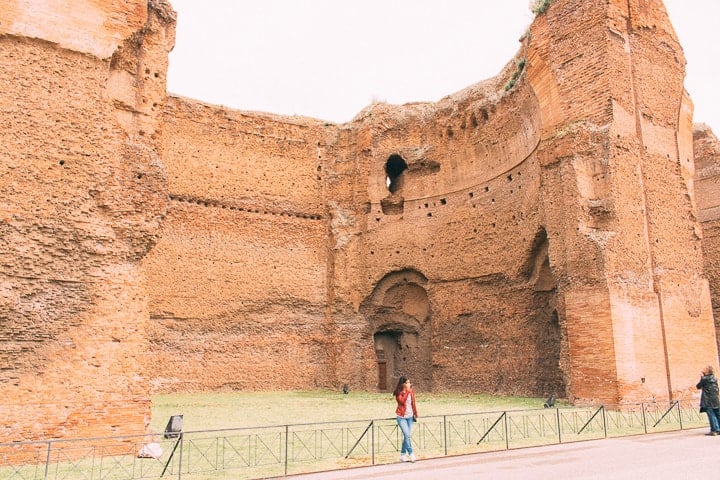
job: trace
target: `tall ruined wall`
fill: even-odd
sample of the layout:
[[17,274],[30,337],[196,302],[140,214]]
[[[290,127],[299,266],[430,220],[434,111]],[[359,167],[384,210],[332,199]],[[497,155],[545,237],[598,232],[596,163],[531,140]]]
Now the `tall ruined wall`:
[[[158,244],[144,262],[151,299],[152,339],[156,390],[239,388],[267,388],[268,377],[288,388],[331,387],[378,389],[377,349],[387,334],[393,344],[411,344],[389,374],[388,385],[403,369],[411,369],[421,388],[565,394],[560,363],[560,324],[554,308],[553,280],[539,279],[547,253],[547,241],[537,206],[540,193],[539,167],[533,152],[539,140],[537,101],[527,87],[506,92],[502,85],[517,68],[514,61],[502,78],[468,89],[437,104],[394,107],[378,104],[361,113],[353,123],[339,127],[318,122],[233,111],[180,99],[170,99],[165,114],[163,156],[168,173],[171,202]],[[409,268],[426,280],[394,295],[416,319],[398,318],[395,307],[373,293],[384,278],[395,278]],[[386,162],[393,155],[409,163],[400,187],[391,194],[387,184]],[[504,239],[516,239],[509,248]],[[503,355],[511,347],[515,355]]]
[[[535,149],[539,141],[538,100],[526,85],[506,91],[504,86],[519,67],[513,61],[498,78],[466,89],[435,104],[417,104],[398,108],[378,105],[360,115],[368,134],[357,146],[361,169],[354,177],[358,185],[364,185],[368,201],[367,211],[356,211],[359,232],[354,249],[337,254],[355,270],[354,278],[343,288],[362,293],[359,323],[367,329],[367,344],[375,338],[375,349],[389,356],[383,337],[400,345],[399,351],[391,350],[393,367],[388,384],[402,372],[412,374],[419,388],[438,390],[470,390],[508,393],[565,394],[560,363],[561,331],[555,307],[554,280],[542,266],[546,258],[546,235],[542,213],[538,208],[541,184]],[[388,165],[400,157],[408,166],[392,186],[387,186]],[[377,387],[378,366],[370,365],[363,378],[367,387]],[[540,281],[540,271],[551,278]],[[336,292],[342,292],[339,279]]]
[[327,289],[327,226],[323,195],[324,174],[319,149],[332,129],[317,121],[241,113],[180,98],[169,98],[164,114],[163,159],[167,171],[170,202],[158,243],[144,263],[150,297],[151,341],[155,391],[232,388],[251,389],[276,388],[279,377],[284,388],[307,388],[322,382],[326,366],[325,298]]
[[[685,60],[661,2],[587,2],[557,1],[533,23],[516,59],[496,78],[465,89],[434,104],[372,105],[342,126],[239,112],[174,99],[166,111],[165,151],[173,205],[159,245],[146,262],[155,321],[153,345],[162,360],[157,388],[262,388],[267,373],[291,387],[350,385],[370,389],[389,389],[400,373],[410,373],[420,388],[565,395],[578,402],[610,402],[673,398],[687,394],[697,365],[717,358],[714,340],[703,333],[713,326],[708,285],[704,277],[692,177],[692,106],[682,87]],[[302,211],[302,203],[311,217],[298,237],[278,210]],[[171,359],[176,351],[191,352],[197,363]],[[291,354],[285,362],[272,347],[278,343]],[[278,231],[287,232],[280,245],[271,238]],[[266,329],[273,311],[273,329]]]
[[709,281],[715,322],[716,332],[720,332],[720,171],[720,143],[710,128],[701,124],[694,129],[694,163],[695,167],[694,184],[697,203],[698,219],[702,226],[703,238],[702,244],[705,273]]
[[717,362],[715,342],[701,332],[713,331],[707,280],[703,277],[700,242],[691,191],[691,110],[683,90],[684,62],[681,50],[661,2],[566,2],[556,2],[532,25],[531,34],[540,41],[531,43],[528,77],[544,103],[542,111],[544,135],[538,154],[544,167],[545,192],[559,192],[545,204],[550,234],[550,258],[561,281],[567,319],[572,397],[579,401],[631,401],[647,398],[675,398],[690,393],[697,363]]
[[[165,173],[157,152],[158,125],[151,106],[164,101],[167,54],[174,41],[174,13],[166,3],[139,1],[113,2],[113,9],[99,1],[85,1],[32,7],[23,2],[0,1],[0,73],[2,121],[0,125],[0,385],[0,441],[11,440],[143,432],[149,419],[149,379],[143,366],[147,353],[147,298],[140,281],[139,261],[154,243],[167,200]],[[69,9],[77,14],[68,18]]]
[[710,292],[717,302],[716,181],[717,141],[707,132],[692,133],[692,103],[683,88],[684,57],[660,0],[556,0],[535,19],[516,56],[498,76],[433,103],[370,106],[345,125],[334,125],[311,119],[236,111],[167,95],[164,78],[174,33],[174,12],[163,0],[55,2],[51,5],[0,0],[0,54],[3,58],[0,188],[0,347],[1,439],[142,432],[148,417],[150,391],[340,387],[388,390],[402,372],[411,375],[420,389],[567,396],[571,401],[608,403],[681,397],[691,393],[699,365],[718,364]]

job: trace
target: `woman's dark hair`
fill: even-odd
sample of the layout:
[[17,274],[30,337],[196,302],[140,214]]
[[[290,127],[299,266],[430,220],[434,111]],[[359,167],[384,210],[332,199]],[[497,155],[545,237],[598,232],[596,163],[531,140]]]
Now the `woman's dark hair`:
[[396,396],[403,390],[403,386],[408,380],[408,379],[405,375],[401,375],[399,379],[396,387],[394,391],[394,396]]

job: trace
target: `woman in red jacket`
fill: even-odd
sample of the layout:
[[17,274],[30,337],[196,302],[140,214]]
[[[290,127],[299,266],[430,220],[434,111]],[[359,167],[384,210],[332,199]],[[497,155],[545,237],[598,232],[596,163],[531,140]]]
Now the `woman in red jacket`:
[[405,375],[400,377],[394,393],[397,404],[396,414],[397,416],[397,422],[403,434],[403,439],[401,451],[400,461],[405,462],[409,461],[414,462],[416,458],[413,452],[411,439],[412,425],[416,419],[418,414],[415,402],[415,395],[412,388],[412,384]]

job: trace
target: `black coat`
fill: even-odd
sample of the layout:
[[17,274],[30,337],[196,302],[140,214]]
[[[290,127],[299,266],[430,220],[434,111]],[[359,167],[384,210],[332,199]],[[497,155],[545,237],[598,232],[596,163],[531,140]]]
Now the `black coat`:
[[697,389],[702,389],[700,404],[701,411],[704,411],[708,408],[720,408],[720,400],[718,384],[716,377],[712,374],[702,376],[699,382],[696,386]]

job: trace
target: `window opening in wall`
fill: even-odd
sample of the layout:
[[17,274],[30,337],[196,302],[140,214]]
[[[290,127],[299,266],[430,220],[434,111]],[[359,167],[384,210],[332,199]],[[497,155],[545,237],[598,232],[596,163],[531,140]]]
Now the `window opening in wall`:
[[388,190],[392,193],[397,192],[401,186],[402,175],[405,170],[407,170],[407,164],[401,156],[397,154],[393,154],[388,159],[385,166],[386,178],[386,183]]

